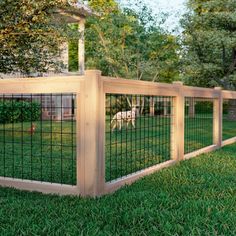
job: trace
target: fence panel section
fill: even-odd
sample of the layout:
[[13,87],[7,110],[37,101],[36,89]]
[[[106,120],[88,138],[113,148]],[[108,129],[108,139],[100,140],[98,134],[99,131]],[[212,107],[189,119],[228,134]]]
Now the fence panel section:
[[223,141],[229,139],[236,137],[236,99],[224,99],[223,102],[223,131],[222,136]]
[[34,180],[43,182],[76,185],[76,119],[75,94],[64,94],[0,94],[0,176],[26,180]]
[[105,162],[105,170],[106,181],[109,182],[158,164],[162,163],[171,159],[171,127],[173,119],[173,97],[147,96],[139,95],[106,94],[106,139]]
[[211,145],[213,144],[213,103],[214,99],[202,98],[190,97],[186,97],[185,100],[185,155]]

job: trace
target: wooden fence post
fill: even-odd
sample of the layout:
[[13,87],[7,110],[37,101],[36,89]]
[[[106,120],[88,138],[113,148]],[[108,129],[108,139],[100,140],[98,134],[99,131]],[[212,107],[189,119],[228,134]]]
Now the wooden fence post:
[[215,87],[215,90],[219,92],[218,98],[214,99],[214,109],[213,126],[213,140],[214,144],[221,148],[222,144],[222,128],[223,110],[223,106],[222,89],[219,87]]
[[185,98],[183,94],[183,83],[181,82],[174,82],[173,84],[175,85],[176,89],[178,92],[178,96],[175,97],[172,112],[172,135],[171,142],[172,154],[172,158],[173,160],[177,160],[179,161],[184,159],[184,118],[185,118],[184,114],[185,102]]
[[85,78],[82,84],[78,107],[79,113],[79,129],[78,127],[79,137],[78,150],[79,154],[78,159],[78,172],[77,174],[78,178],[77,182],[79,186],[80,194],[83,196],[91,196],[93,197],[101,195],[104,191],[105,184],[104,157],[105,128],[105,95],[103,91],[103,84],[100,71],[91,70],[85,72]]

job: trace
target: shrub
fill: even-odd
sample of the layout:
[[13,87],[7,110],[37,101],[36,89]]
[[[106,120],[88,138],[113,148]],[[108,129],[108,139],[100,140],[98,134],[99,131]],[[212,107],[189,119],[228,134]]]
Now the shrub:
[[213,112],[213,102],[209,101],[197,101],[195,104],[195,110],[196,114],[212,114]]
[[8,100],[0,100],[0,123],[4,124],[9,123],[26,122],[39,120],[41,115],[41,107],[39,103],[34,101],[32,102],[28,101]]

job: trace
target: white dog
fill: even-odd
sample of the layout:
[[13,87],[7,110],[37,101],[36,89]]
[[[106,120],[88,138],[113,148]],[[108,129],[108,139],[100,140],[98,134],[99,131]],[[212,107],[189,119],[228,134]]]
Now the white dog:
[[111,125],[113,124],[112,130],[113,132],[115,128],[119,128],[120,131],[121,129],[124,121],[125,122],[126,122],[128,128],[128,126],[130,122],[135,129],[136,110],[136,108],[132,108],[132,110],[130,111],[126,111],[118,112],[116,113],[111,121]]

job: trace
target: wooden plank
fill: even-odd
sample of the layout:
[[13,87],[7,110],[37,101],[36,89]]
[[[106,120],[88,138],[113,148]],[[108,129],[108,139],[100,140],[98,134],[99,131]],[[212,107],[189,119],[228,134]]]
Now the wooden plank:
[[83,136],[85,132],[85,119],[84,114],[85,116],[84,95],[84,82],[85,81],[81,82],[81,91],[78,95],[77,93],[76,105],[77,109],[76,120],[76,134],[77,140],[76,144],[77,156],[77,169],[77,186],[79,187],[81,195],[83,195],[85,190],[84,187],[85,183],[84,182],[84,178],[85,172],[84,174],[85,168],[85,162],[84,164],[85,159],[85,155],[84,142],[84,138]]
[[187,160],[193,158],[202,154],[211,152],[216,150],[220,148],[216,145],[212,145],[207,147],[206,147],[198,150],[191,153],[187,154],[184,155],[184,160]]
[[68,76],[64,77],[60,77],[40,78],[32,78],[12,79],[8,79],[0,80],[0,94],[39,94],[44,93],[42,94],[59,93],[76,93],[81,90],[80,89],[80,84],[84,79],[84,77],[80,76]]
[[172,135],[171,139],[172,159],[175,160],[179,160],[177,161],[183,160],[184,156],[184,112],[185,102],[182,90],[183,86],[183,82],[174,82],[173,85],[178,88],[178,94],[174,99],[173,109],[172,120]]
[[235,137],[222,141],[222,147],[236,143],[236,137]]
[[[178,92],[173,84],[160,83],[144,81],[132,80],[122,79],[120,78],[102,77],[104,82],[104,92],[106,93],[117,94],[132,94],[130,95],[139,94],[143,95],[162,96],[177,96]],[[183,93],[185,97],[189,97],[210,98],[216,98],[219,94],[213,89],[202,88],[194,87],[183,86],[182,89]]]
[[106,123],[106,95],[104,92],[104,86],[103,82],[99,76],[98,87],[99,85],[98,92],[98,109],[97,130],[98,128],[97,135],[97,146],[98,144],[97,153],[97,167],[98,171],[97,175],[97,195],[99,196],[103,194],[104,193],[105,185],[105,143],[106,129],[105,131]]
[[229,91],[223,90],[222,93],[222,98],[225,99],[236,99],[236,91]]
[[79,128],[80,136],[79,161],[78,180],[80,188],[80,192],[82,196],[92,196],[92,197],[100,195],[100,192],[103,192],[103,186],[102,181],[105,185],[105,181],[103,173],[104,168],[102,162],[104,159],[103,154],[105,133],[104,129],[105,125],[105,114],[103,114],[105,107],[105,98],[103,99],[104,95],[102,91],[101,71],[86,71],[84,83],[80,96],[80,101],[79,105],[81,110],[79,119],[80,125],[80,130]]
[[85,38],[84,40],[85,34],[85,19],[83,18],[82,17],[79,21],[79,30],[80,36],[79,40],[78,53],[78,58],[79,66],[78,64],[79,70],[80,75],[84,75],[85,71]]
[[213,120],[213,143],[219,147],[221,147],[222,143],[222,127],[223,107],[223,103],[221,89],[220,87],[216,87],[215,89],[218,93],[218,98],[216,98],[214,99],[213,108],[214,112],[213,113],[214,117]]
[[144,81],[140,81],[123,79],[117,79],[106,77],[101,77],[103,78],[104,86],[104,91],[105,93],[118,94],[128,94],[133,95],[137,94],[151,96],[176,96],[178,92],[178,91],[175,86],[171,85],[172,84],[157,83]]
[[79,190],[77,186],[64,185],[44,182],[34,181],[18,179],[8,178],[0,177],[0,186],[5,187],[10,187],[15,188],[21,190],[34,191],[50,194],[69,195],[79,195]]
[[111,193],[115,191],[121,187],[126,185],[130,185],[131,184],[142,177],[146,176],[161,170],[168,167],[175,165],[178,162],[174,160],[170,160],[165,162],[154,166],[143,170],[125,177],[114,181],[110,183],[106,183],[105,188],[104,194]]
[[204,98],[217,98],[218,96],[218,92],[213,89],[209,89],[193,87],[183,86],[183,93],[185,97],[189,97]]

